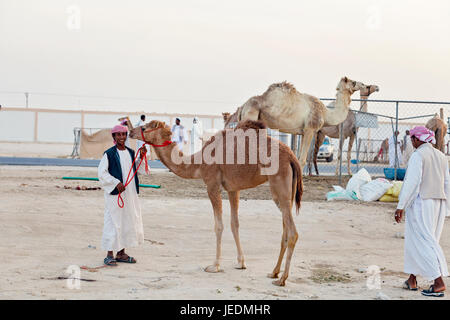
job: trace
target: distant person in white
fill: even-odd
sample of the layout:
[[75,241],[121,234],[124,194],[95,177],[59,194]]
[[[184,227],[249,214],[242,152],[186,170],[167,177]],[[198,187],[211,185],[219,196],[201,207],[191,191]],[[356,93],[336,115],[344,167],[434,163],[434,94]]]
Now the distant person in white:
[[389,139],[389,166],[391,167],[395,167],[395,161],[396,157],[395,152],[396,147],[395,149],[396,142],[395,144],[395,139],[397,139],[397,158],[398,160],[397,167],[400,167],[402,164],[402,158],[401,147],[400,149],[401,142],[398,138],[399,132],[395,130],[395,135],[391,136]]
[[193,154],[201,150],[202,148],[202,144],[203,138],[202,140],[203,134],[203,130],[202,123],[197,117],[193,117],[193,124],[191,132],[190,147],[190,153]]
[[174,126],[173,124],[172,131],[172,141],[176,143],[179,149],[182,150],[183,148],[183,144],[187,144],[187,140],[185,130],[183,126],[182,127],[181,122],[179,118],[176,118],[176,122]]
[[[140,119],[136,124],[135,127],[139,127],[145,125],[146,116],[141,114]],[[144,142],[138,139],[137,141],[136,139],[136,152],[145,144]],[[147,153],[149,150],[149,145],[146,145]]]
[[410,131],[412,143],[415,149],[409,161],[404,182],[399,197],[399,201],[395,215],[395,219],[399,224],[405,211],[406,211],[404,259],[404,272],[411,275],[404,285],[404,289],[418,290],[416,275],[424,276],[429,281],[434,280],[434,284],[427,290],[422,290],[422,295],[443,297],[446,288],[442,277],[449,276],[446,259],[439,242],[445,218],[449,215],[450,205],[449,169],[447,160],[444,154],[431,145],[435,142],[434,133],[423,126],[419,126]]
[[409,130],[406,130],[405,135],[403,141],[403,154],[404,164],[408,164],[409,160],[411,156],[414,151],[414,147],[413,147]]

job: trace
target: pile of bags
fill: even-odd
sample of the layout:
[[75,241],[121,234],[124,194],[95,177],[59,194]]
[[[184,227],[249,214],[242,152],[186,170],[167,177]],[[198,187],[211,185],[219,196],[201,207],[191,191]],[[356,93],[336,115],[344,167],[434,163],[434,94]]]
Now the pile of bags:
[[328,192],[326,196],[328,201],[337,200],[361,200],[366,202],[379,200],[386,202],[398,201],[398,196],[401,190],[402,182],[396,182],[392,183],[384,178],[380,178],[373,180],[367,170],[363,168],[350,179],[345,189],[339,186],[333,186],[334,191]]
[[402,181],[395,181],[394,183],[393,181],[393,185],[379,200],[379,201],[386,202],[398,202],[398,199],[403,183]]

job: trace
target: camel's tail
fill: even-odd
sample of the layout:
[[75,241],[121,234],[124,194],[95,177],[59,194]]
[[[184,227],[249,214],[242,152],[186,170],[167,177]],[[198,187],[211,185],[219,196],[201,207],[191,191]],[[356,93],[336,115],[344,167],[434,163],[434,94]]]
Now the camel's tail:
[[296,209],[296,213],[298,216],[301,205],[301,200],[303,192],[302,170],[299,162],[297,158],[292,154],[291,160],[290,163],[293,171],[292,188],[292,201],[295,201]]

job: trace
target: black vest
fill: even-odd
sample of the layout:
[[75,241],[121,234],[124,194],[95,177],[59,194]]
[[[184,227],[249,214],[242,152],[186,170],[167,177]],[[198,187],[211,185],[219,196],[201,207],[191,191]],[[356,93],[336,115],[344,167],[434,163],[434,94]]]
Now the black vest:
[[[114,177],[119,180],[124,184],[121,166],[120,163],[120,158],[116,146],[114,146],[104,152],[107,154],[108,160],[108,172]],[[139,179],[136,173],[135,178],[136,190],[139,195]],[[130,154],[132,161],[133,161],[135,156],[135,152],[130,148],[126,147]],[[116,195],[119,193],[117,187],[109,194]],[[130,173],[131,177],[135,171],[136,172],[136,164],[133,165],[134,172]],[[127,175],[129,173],[124,173]]]

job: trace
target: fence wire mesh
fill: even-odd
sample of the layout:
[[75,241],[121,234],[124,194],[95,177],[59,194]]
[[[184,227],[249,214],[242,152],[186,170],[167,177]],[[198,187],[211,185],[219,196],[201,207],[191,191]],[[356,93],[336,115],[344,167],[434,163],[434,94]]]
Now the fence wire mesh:
[[[363,167],[373,176],[385,176],[385,171],[394,172],[394,177],[398,177],[405,167],[413,150],[407,130],[419,125],[429,125],[431,130],[435,131],[440,148],[445,154],[449,155],[448,131],[448,120],[446,116],[450,114],[450,103],[420,102],[408,101],[368,100],[355,100],[350,105],[351,111],[344,122],[333,129],[325,126],[321,131],[328,135],[330,145],[322,145],[308,156],[308,164],[304,169],[304,173],[313,173],[314,162],[316,162],[319,174],[336,174],[340,176],[354,173]],[[333,161],[325,162],[331,159],[323,156],[315,157],[315,154],[321,155],[321,149],[329,151],[325,156],[331,153]],[[343,133],[343,140],[342,148],[339,148],[339,128]],[[332,99],[324,99],[325,104]],[[440,121],[432,118],[442,119]]]

